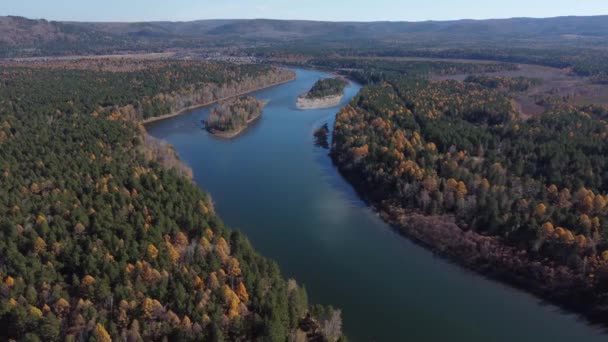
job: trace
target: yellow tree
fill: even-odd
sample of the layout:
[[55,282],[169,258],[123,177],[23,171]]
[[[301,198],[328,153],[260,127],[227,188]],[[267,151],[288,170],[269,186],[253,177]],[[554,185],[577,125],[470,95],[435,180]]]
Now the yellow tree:
[[69,312],[70,306],[69,302],[63,298],[59,298],[56,302],[54,306],[55,307],[55,311],[60,317],[65,315]]
[[536,216],[541,217],[545,215],[547,210],[547,208],[544,203],[539,203],[535,208],[535,214]]
[[547,222],[542,225],[543,233],[548,236],[552,236],[555,231],[555,228],[553,224],[551,222]]
[[228,268],[227,266],[228,274],[232,277],[239,277],[241,274],[241,270],[240,265],[237,259],[235,258],[230,258],[228,262]]
[[463,181],[459,181],[457,187],[456,192],[457,196],[461,197],[461,198],[467,195],[468,194],[468,190],[465,183]]
[[42,238],[38,237],[37,237],[34,243],[34,252],[37,254],[45,250],[46,248],[46,243]]
[[595,211],[598,212],[598,213],[603,211],[606,206],[606,201],[604,197],[598,194],[594,198],[593,206]]
[[81,281],[81,285],[84,287],[88,287],[94,285],[96,281],[95,278],[90,275],[85,275]]
[[95,328],[94,334],[98,342],[112,342],[112,340],[109,334],[103,325],[99,323],[98,322]]
[[10,276],[7,276],[6,280],[5,278],[5,283],[8,288],[12,288],[14,285],[14,278]]
[[156,259],[158,255],[158,250],[153,244],[149,244],[147,248],[148,255],[153,259]]
[[250,299],[249,298],[247,290],[243,282],[239,282],[239,283],[236,289],[236,293],[241,301],[246,302]]
[[175,237],[175,243],[178,247],[183,248],[184,248],[189,244],[188,237],[181,231],[177,233]]
[[458,185],[458,181],[452,178],[449,178],[447,182],[447,189],[451,192],[456,192]]

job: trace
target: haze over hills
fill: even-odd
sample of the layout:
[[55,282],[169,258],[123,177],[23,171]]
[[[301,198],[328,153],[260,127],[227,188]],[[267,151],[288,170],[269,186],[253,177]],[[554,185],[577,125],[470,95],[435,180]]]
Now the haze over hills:
[[[185,22],[92,23],[84,22],[61,22],[29,19],[21,17],[7,16],[0,18],[0,47],[4,48],[4,56],[63,54],[74,52],[97,52],[111,48],[117,50],[126,49],[140,49],[200,46],[201,43],[211,44],[224,42],[228,39],[235,41],[260,43],[264,42],[309,41],[318,40],[343,42],[347,40],[389,39],[401,41],[444,40],[466,37],[467,41],[476,40],[526,39],[559,40],[577,38],[582,41],[608,37],[608,16],[574,17],[562,17],[538,19],[530,18],[410,22],[329,22],[290,20],[253,19],[239,20],[204,20]],[[6,51],[10,46],[13,51]]]

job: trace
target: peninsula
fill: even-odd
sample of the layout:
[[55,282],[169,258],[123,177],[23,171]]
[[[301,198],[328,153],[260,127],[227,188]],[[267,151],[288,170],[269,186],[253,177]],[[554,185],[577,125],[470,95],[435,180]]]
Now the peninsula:
[[322,79],[316,82],[308,92],[299,96],[296,103],[298,109],[306,110],[313,109],[330,108],[338,105],[344,96],[344,90],[348,83],[346,80],[339,78],[329,78],[325,79]]
[[246,129],[249,125],[260,117],[266,103],[250,96],[236,98],[219,104],[213,109],[208,118],[204,121],[205,127],[210,133],[216,136],[224,138],[232,138],[236,136]]

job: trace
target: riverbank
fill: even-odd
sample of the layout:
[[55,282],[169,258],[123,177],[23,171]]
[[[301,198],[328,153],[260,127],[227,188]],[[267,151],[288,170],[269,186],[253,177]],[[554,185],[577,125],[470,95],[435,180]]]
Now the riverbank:
[[[366,203],[387,223],[400,234],[437,255],[461,267],[468,269],[488,278],[500,282],[529,293],[569,311],[579,314],[590,322],[608,329],[608,325],[605,319],[608,314],[608,305],[593,292],[593,288],[585,286],[588,273],[577,272],[571,268],[530,254],[525,250],[508,245],[496,237],[485,236],[469,230],[464,230],[456,224],[454,217],[448,215],[440,216],[423,215],[415,211],[403,209],[398,203],[383,199],[380,189],[371,187],[354,171],[341,164],[333,149],[330,155],[332,160],[340,173],[353,187],[362,200]],[[589,268],[594,267],[590,263]]]
[[319,98],[307,98],[304,96],[299,96],[296,101],[296,107],[301,110],[309,110],[330,108],[338,106],[344,97],[344,93],[340,95],[335,95]]
[[[605,341],[605,335],[579,318],[524,292],[488,279],[466,270],[399,235],[364,203],[346,180],[339,174],[324,150],[313,146],[315,129],[329,121],[330,130],[336,110],[299,111],[295,106],[295,97],[319,79],[330,75],[314,71],[296,69],[297,81],[254,94],[258,98],[271,100],[259,120],[239,138],[228,140],[217,138],[193,124],[208,116],[208,110],[198,110],[147,127],[150,134],[171,144],[185,163],[193,168],[195,182],[214,197],[217,211],[227,225],[240,229],[263,254],[277,260],[282,270],[305,285],[312,302],[331,304],[342,309],[343,327],[350,341],[443,341],[450,340],[478,342],[487,341],[505,342],[533,340],[563,342],[579,341]],[[353,82],[346,89],[343,104],[356,95],[360,88],[358,82]],[[370,308],[383,308],[385,315],[369,315]],[[255,194],[254,200],[242,194]]]
[[297,79],[295,73],[290,79],[255,88],[249,89],[245,91],[232,95],[223,98],[217,99],[203,103],[197,104],[190,106],[184,108],[170,113],[155,117],[144,119],[142,122],[144,125],[164,120],[178,116],[190,111],[194,110],[215,104],[224,101],[229,100],[241,96],[247,95],[258,91],[267,89],[291,82]]

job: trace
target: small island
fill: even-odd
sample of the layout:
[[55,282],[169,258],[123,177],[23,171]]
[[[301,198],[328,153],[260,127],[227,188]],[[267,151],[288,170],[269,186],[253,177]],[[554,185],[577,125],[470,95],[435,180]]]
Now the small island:
[[329,78],[327,79],[322,79],[316,82],[308,92],[299,96],[296,103],[298,109],[306,110],[307,109],[317,109],[334,107],[338,105],[344,96],[344,90],[348,84],[347,80],[340,78]]
[[329,134],[329,128],[328,123],[325,123],[325,124],[314,132],[315,141],[315,145],[324,149],[329,149],[329,144],[328,140]]
[[250,96],[236,98],[219,104],[213,109],[208,117],[204,122],[206,128],[208,132],[216,136],[224,138],[232,138],[236,136],[246,129],[249,125],[260,117],[266,103]]

